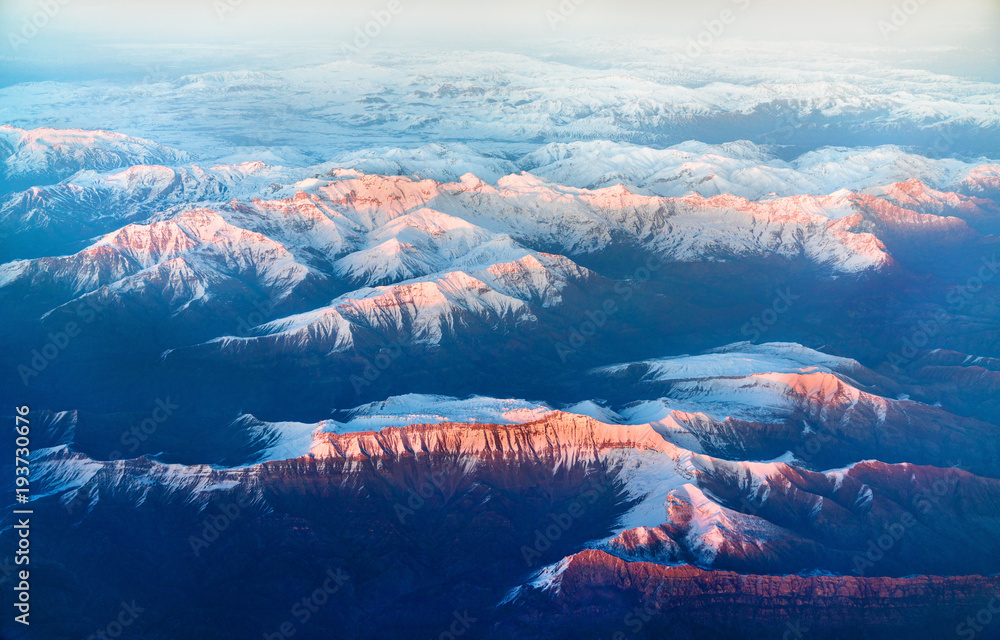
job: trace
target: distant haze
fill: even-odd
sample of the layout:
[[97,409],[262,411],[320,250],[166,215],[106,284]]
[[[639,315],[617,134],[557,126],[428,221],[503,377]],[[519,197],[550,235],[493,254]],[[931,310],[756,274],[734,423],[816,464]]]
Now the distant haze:
[[[378,36],[378,45],[408,44],[431,45],[439,48],[539,44],[550,38],[598,37],[609,38],[695,38],[729,10],[731,20],[720,37],[755,38],[769,40],[813,40],[867,42],[878,45],[951,44],[992,45],[1000,33],[1000,1],[994,0],[719,0],[708,1],[516,0],[477,2],[465,0],[398,0],[399,12]],[[389,0],[348,1],[338,0],[61,0],[63,4],[36,38],[51,47],[77,38],[108,43],[228,43],[252,40],[349,42],[357,29],[372,19],[372,12],[388,9]],[[8,40],[41,6],[38,0],[4,0],[0,6],[0,25],[4,38],[0,55],[13,54]],[[37,47],[23,48],[17,56],[41,55]]]

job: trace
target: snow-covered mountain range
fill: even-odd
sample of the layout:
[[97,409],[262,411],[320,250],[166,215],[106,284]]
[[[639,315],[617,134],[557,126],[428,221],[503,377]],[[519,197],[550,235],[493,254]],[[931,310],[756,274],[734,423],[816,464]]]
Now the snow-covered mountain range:
[[[441,637],[456,616],[483,620],[467,636],[492,640],[609,637],[657,638],[787,638],[790,620],[823,638],[878,637],[938,640],[955,630],[954,620],[989,606],[1000,574],[1000,145],[1000,91],[989,81],[915,68],[927,53],[777,44],[767,48],[724,42],[687,61],[684,43],[594,43],[584,51],[555,43],[542,54],[382,51],[305,66],[169,71],[139,84],[119,79],[0,86],[0,304],[0,365],[4,406],[30,407],[33,528],[33,594],[58,612],[39,624],[45,637],[85,637],[128,598],[147,610],[129,631],[148,639],[286,637],[291,597],[338,579],[338,592],[295,631],[305,638]],[[0,534],[15,532],[5,515]]]
[[[430,141],[457,141],[511,160],[543,144],[606,140],[661,148],[693,139],[717,144],[742,139],[809,150],[824,146],[876,146],[894,141],[916,147],[926,156],[984,155],[995,148],[998,117],[997,88],[994,83],[914,67],[914,60],[933,58],[934,53],[821,44],[719,42],[695,60],[684,54],[688,42],[594,42],[583,48],[567,43],[551,43],[543,53],[470,51],[411,52],[386,50],[361,58],[325,53],[323,63],[264,71],[241,68],[211,72],[162,70],[144,82],[104,80],[81,84],[50,82],[42,90],[28,82],[0,89],[14,125],[27,129],[41,123],[68,123],[72,127],[121,131],[187,150],[204,163],[243,161],[250,157],[270,163],[304,165],[330,159],[332,149],[360,150],[376,147],[414,148]],[[387,154],[374,160],[389,166],[396,160]]]

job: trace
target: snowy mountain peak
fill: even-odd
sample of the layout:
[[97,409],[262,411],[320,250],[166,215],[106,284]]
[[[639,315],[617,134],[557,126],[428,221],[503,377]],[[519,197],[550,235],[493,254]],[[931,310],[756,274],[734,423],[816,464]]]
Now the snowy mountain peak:
[[6,140],[9,155],[3,159],[4,173],[8,178],[21,179],[31,176],[50,175],[63,178],[81,169],[107,170],[145,164],[160,164],[173,165],[185,162],[188,158],[187,154],[158,144],[151,141],[101,130],[61,129],[44,128],[25,130],[5,125],[0,128],[0,133]]

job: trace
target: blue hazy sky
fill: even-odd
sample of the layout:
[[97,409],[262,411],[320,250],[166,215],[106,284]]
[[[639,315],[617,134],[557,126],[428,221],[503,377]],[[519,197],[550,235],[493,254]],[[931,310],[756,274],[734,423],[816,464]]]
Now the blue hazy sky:
[[[469,0],[397,0],[401,10],[379,38],[401,43],[425,43],[440,46],[542,41],[550,37],[600,36],[613,37],[695,37],[725,10],[731,10],[736,19],[726,27],[727,36],[772,39],[869,41],[874,44],[963,44],[984,41],[1000,33],[1000,0],[734,0],[691,1],[687,0],[509,0],[490,2]],[[173,42],[206,43],[270,39],[285,41],[322,39],[333,42],[348,41],[356,29],[371,19],[371,12],[387,8],[389,0],[344,1],[340,0],[1,0],[0,5],[0,28],[6,36],[16,31],[46,3],[61,8],[36,37],[51,47],[81,38],[120,43]],[[896,31],[885,34],[879,22],[890,23],[896,6],[911,11]],[[553,15],[567,18],[552,28]],[[5,54],[13,54],[10,43],[4,42]]]
[[[851,42],[894,50],[911,47],[960,46],[963,51],[926,51],[909,62],[897,58],[897,64],[1000,82],[1000,0],[702,0],[508,0],[496,3],[467,0],[395,0],[397,12],[364,52],[364,56],[393,47],[415,47],[508,50],[543,55],[553,40],[626,39],[670,39],[684,42],[698,38]],[[383,16],[393,0],[25,0],[0,0],[0,87],[27,81],[52,80],[74,81],[146,74],[151,66],[170,74],[228,69],[279,68],[332,59],[355,40],[358,29],[373,28],[373,12]],[[729,22],[719,36],[706,33],[728,16]],[[43,25],[34,33],[32,19]],[[52,17],[41,13],[49,5]]]

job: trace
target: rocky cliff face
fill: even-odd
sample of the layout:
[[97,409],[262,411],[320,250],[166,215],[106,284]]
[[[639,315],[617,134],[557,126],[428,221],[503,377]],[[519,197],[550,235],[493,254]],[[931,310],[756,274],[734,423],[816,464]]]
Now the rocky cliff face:
[[549,582],[526,589],[518,601],[507,606],[520,623],[506,637],[536,638],[561,637],[559,629],[570,620],[586,617],[595,627],[590,637],[637,637],[709,638],[713,632],[746,638],[903,638],[937,639],[955,636],[957,626],[977,614],[1000,596],[1000,578],[977,576],[946,577],[870,578],[822,576],[762,576],[638,562],[627,562],[599,551],[585,551],[567,558]]

